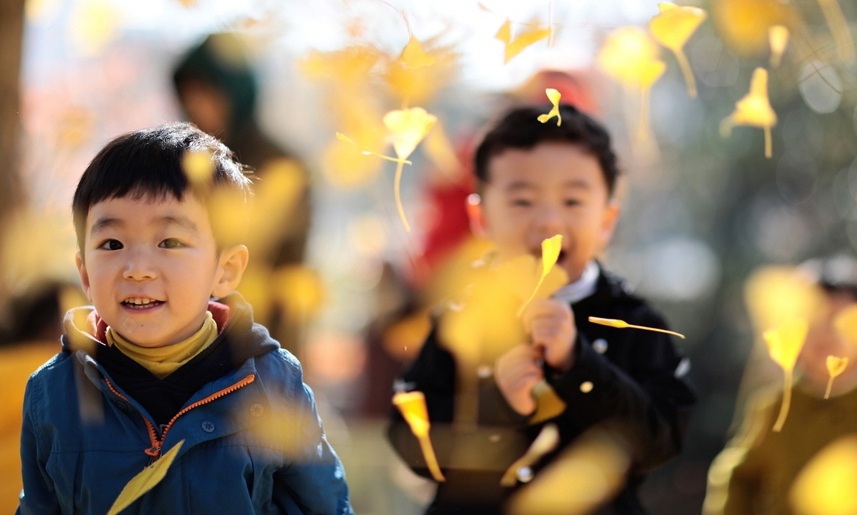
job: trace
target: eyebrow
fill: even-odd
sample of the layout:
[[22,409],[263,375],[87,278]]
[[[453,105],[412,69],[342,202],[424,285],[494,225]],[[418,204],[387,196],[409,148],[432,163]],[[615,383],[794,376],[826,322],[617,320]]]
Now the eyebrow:
[[[198,226],[188,218],[183,216],[173,216],[167,215],[157,219],[155,223],[163,227],[175,225],[179,226],[194,232],[198,232]],[[90,236],[94,235],[103,230],[114,227],[121,227],[126,224],[122,219],[108,216],[104,216],[95,220],[90,230]]]
[[[530,182],[523,180],[516,180],[507,185],[505,189],[506,192],[513,192],[525,190],[535,189],[534,185]],[[567,189],[582,189],[587,190],[591,188],[591,185],[588,181],[579,179],[573,179],[563,183],[560,188]]]

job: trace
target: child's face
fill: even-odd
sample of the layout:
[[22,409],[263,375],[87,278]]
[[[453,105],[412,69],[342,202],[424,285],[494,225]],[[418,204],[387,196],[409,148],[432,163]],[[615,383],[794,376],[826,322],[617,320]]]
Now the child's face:
[[236,286],[246,261],[246,247],[240,246],[218,252],[207,212],[203,204],[190,194],[181,201],[171,197],[159,200],[126,198],[113,198],[94,204],[87,215],[84,247],[77,261],[83,289],[99,314],[111,328],[130,341],[145,347],[161,347],[177,343],[193,335],[202,325],[210,296],[224,296]]
[[587,262],[597,256],[610,240],[619,212],[618,206],[609,199],[607,187],[598,160],[578,146],[565,143],[542,143],[530,150],[508,149],[489,161],[489,180],[483,188],[479,223],[488,237],[496,244],[501,256],[512,256],[525,253],[540,257],[542,241],[557,234],[562,234],[562,250],[557,264],[567,272],[570,281],[578,280]]

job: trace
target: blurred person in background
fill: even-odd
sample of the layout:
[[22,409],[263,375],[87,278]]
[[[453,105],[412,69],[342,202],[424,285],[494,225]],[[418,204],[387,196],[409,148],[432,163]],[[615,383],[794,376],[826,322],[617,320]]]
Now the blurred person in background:
[[[780,431],[773,430],[784,397],[780,375],[775,383],[770,382],[747,393],[750,399],[737,432],[711,464],[703,513],[707,515],[752,515],[797,513],[790,505],[790,491],[801,470],[825,446],[846,435],[857,435],[857,343],[836,328],[837,317],[845,311],[857,309],[857,261],[844,255],[810,260],[798,267],[798,273],[808,274],[821,292],[821,304],[816,320],[811,324],[795,367],[796,380],[791,388],[791,400],[786,419]],[[832,380],[827,361],[830,356],[847,360],[841,373]],[[759,372],[758,367],[749,367],[748,373]]]
[[266,202],[275,212],[267,212],[265,227],[248,228],[248,233],[252,233],[254,251],[242,284],[242,292],[255,308],[255,315],[287,349],[299,354],[303,322],[288,303],[287,295],[279,295],[272,289],[272,278],[278,271],[303,265],[311,221],[311,197],[309,171],[298,156],[264,131],[257,120],[256,113],[259,85],[247,43],[237,33],[217,33],[208,36],[202,43],[189,50],[174,67],[173,80],[178,101],[188,120],[204,131],[215,136],[235,152],[237,159],[254,171],[257,197],[276,198],[273,202]]
[[[381,282],[376,290],[376,311],[364,332],[369,357],[360,414],[369,417],[386,417],[388,413],[390,386],[405,364],[415,358],[429,329],[431,309],[454,291],[456,278],[489,250],[490,243],[472,231],[467,199],[475,190],[472,162],[481,123],[475,122],[458,137],[454,144],[457,159],[449,169],[432,168],[425,172],[426,181],[421,190],[427,213],[419,254],[409,261],[410,267],[405,270],[385,262]],[[597,114],[597,102],[591,92],[591,77],[579,70],[542,69],[536,72],[516,87],[493,98],[489,111],[498,113],[514,105],[539,104],[546,102],[545,88],[554,88],[560,92],[564,101],[589,114]]]
[[[437,480],[437,492],[426,513],[501,513],[517,489],[533,479],[533,485],[576,444],[595,438],[609,440],[617,453],[627,457],[627,467],[613,472],[617,486],[595,502],[609,513],[630,514],[646,513],[636,493],[648,472],[679,453],[695,396],[685,375],[689,366],[663,332],[620,331],[591,323],[589,315],[624,320],[632,324],[664,329],[667,325],[661,314],[600,264],[599,257],[611,239],[620,210],[614,194],[620,174],[609,134],[598,122],[568,103],[559,106],[562,123],[538,121],[552,106],[543,104],[512,107],[493,123],[475,151],[473,168],[480,199],[469,204],[472,223],[494,246],[494,251],[470,271],[470,277],[485,278],[461,286],[463,292],[438,307],[432,328],[418,355],[396,383],[397,391],[423,395],[442,477],[432,471],[422,445],[397,409],[392,409],[388,435],[392,447],[416,473]],[[552,296],[533,300],[514,312],[521,301],[505,282],[526,283],[526,276],[503,276],[503,265],[521,257],[541,258],[543,240],[562,235],[556,266],[561,280]],[[550,426],[558,432],[548,449],[539,444],[539,455],[523,467],[516,463]],[[554,491],[558,498],[576,504],[575,495],[591,496],[593,492]],[[564,478],[566,484],[582,483],[591,470]],[[485,292],[489,305],[478,303],[480,293]]]

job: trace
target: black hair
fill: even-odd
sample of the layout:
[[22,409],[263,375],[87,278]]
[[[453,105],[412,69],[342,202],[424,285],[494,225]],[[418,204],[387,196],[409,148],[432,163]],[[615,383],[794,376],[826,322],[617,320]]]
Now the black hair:
[[613,195],[620,173],[609,133],[598,121],[569,104],[559,104],[561,123],[558,127],[556,118],[552,118],[545,123],[539,122],[538,117],[551,111],[552,105],[534,105],[518,106],[510,109],[495,123],[488,130],[476,149],[474,159],[474,172],[477,179],[484,184],[490,181],[489,168],[490,160],[509,149],[531,150],[539,144],[551,142],[578,145],[597,158],[606,184],[609,197]]
[[[241,200],[246,200],[251,192],[251,180],[244,172],[244,167],[235,159],[231,150],[213,136],[202,131],[191,123],[177,122],[123,134],[109,142],[92,160],[80,178],[73,198],[72,207],[74,223],[79,249],[83,251],[87,215],[93,205],[105,200],[123,197],[161,199],[171,197],[181,201],[188,192],[193,193],[199,200],[204,201],[212,188],[224,188],[240,195]],[[213,165],[211,174],[207,181],[193,182],[186,175],[182,160],[188,152],[209,153]]]

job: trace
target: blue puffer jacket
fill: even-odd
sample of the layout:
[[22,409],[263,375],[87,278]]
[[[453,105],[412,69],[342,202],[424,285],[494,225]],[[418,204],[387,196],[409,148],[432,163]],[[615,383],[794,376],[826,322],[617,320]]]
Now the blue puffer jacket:
[[[169,424],[158,428],[140,404],[123,392],[88,350],[81,349],[80,323],[71,323],[75,317],[70,312],[62,351],[31,376],[25,395],[21,451],[23,460],[23,489],[18,514],[106,514],[130,479],[182,441],[180,449],[165,477],[121,514],[253,514],[305,513],[352,514],[342,463],[326,439],[311,389],[303,383],[301,367],[296,358],[278,345],[261,325],[253,324],[250,310],[242,303],[233,301],[228,322],[218,338],[255,346],[258,351],[235,370],[199,389]],[[83,340],[99,346],[90,328]]]

